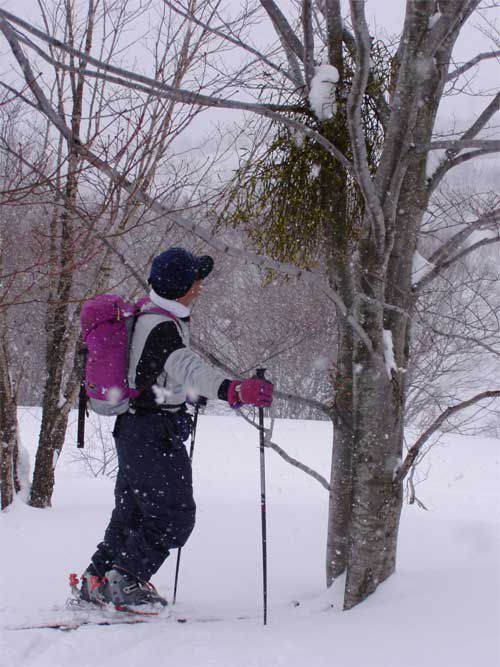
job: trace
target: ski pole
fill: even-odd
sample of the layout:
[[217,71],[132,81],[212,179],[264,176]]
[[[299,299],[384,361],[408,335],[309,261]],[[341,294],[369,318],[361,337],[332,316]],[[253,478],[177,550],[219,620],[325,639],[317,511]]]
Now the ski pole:
[[80,384],[78,407],[77,436],[77,448],[84,448],[85,436],[85,419],[87,415],[87,401],[85,377],[85,369],[87,353],[84,348],[82,352],[83,366],[82,376]]
[[[265,444],[264,421],[264,410],[261,406],[258,410],[259,418],[260,444],[260,471],[261,493],[261,517],[262,539],[263,573],[263,624],[267,625],[267,542],[266,519],[266,499],[265,476]],[[257,378],[265,379],[265,368],[258,368],[256,372]]]
[[[198,417],[200,406],[206,405],[206,400],[204,397],[200,397],[195,406],[194,414],[193,419],[193,426],[191,435],[191,439],[189,457],[191,463],[192,463],[194,451],[195,442]],[[180,547],[178,550],[176,564],[174,586],[173,599],[172,603],[175,604],[176,600],[179,573],[181,553],[182,548]]]

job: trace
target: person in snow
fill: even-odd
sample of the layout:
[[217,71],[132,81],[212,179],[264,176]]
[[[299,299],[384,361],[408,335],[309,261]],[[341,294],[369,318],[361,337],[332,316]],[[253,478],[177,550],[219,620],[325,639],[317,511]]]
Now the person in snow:
[[174,247],[157,256],[152,263],[149,279],[150,291],[149,300],[142,308],[162,308],[171,313],[174,318],[156,312],[137,318],[131,342],[128,375],[129,387],[141,393],[131,401],[129,411],[117,417],[113,433],[118,457],[118,471],[115,489],[115,506],[103,538],[81,579],[80,595],[83,600],[100,604],[111,602],[116,606],[167,605],[166,600],[158,594],[150,580],[168,556],[170,549],[183,547],[195,525],[195,503],[193,497],[191,465],[184,442],[191,432],[191,418],[185,405],[188,395],[225,400],[234,408],[247,404],[266,408],[272,404],[273,384],[259,378],[236,380],[227,378],[207,365],[189,346],[189,323],[192,304],[201,291],[203,280],[212,272],[213,260],[210,256],[196,256],[181,247]]

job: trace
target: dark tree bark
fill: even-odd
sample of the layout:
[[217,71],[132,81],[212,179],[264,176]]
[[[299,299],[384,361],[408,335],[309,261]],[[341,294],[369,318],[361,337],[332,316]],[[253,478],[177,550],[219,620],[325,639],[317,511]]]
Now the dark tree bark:
[[20,489],[19,477],[17,472],[18,458],[18,440],[17,403],[9,374],[8,353],[5,338],[5,309],[0,308],[0,485],[1,489],[0,508],[4,509],[12,503],[15,495]]

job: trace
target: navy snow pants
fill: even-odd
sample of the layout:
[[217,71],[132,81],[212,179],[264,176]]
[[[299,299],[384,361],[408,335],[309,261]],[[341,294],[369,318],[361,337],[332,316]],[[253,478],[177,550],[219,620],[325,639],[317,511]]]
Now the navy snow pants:
[[191,465],[183,440],[187,437],[189,430],[178,437],[169,415],[155,413],[138,415],[127,413],[118,417],[113,434],[116,444],[119,466],[115,489],[115,506],[103,540],[92,558],[92,565],[98,575],[102,576],[115,565],[146,582],[160,567],[169,554],[169,549],[182,547],[186,542],[195,524],[195,503],[193,497]]

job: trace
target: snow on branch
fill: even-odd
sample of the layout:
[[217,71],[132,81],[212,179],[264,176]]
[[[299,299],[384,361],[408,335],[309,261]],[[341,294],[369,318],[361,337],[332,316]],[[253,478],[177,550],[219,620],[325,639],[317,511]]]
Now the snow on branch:
[[435,265],[431,262],[426,259],[417,251],[415,251],[413,259],[412,270],[412,286],[416,286],[429,272],[433,270]]
[[442,16],[441,12],[437,11],[428,19],[428,29],[431,30],[441,18]]
[[335,115],[336,109],[335,96],[336,84],[339,79],[339,74],[337,69],[333,65],[323,64],[315,68],[315,72],[310,84],[309,101],[310,105],[318,119],[322,121],[330,119]]
[[393,341],[392,333],[390,329],[383,329],[383,337],[384,357],[386,370],[390,380],[392,377],[392,373],[398,371],[397,365],[395,359]]

